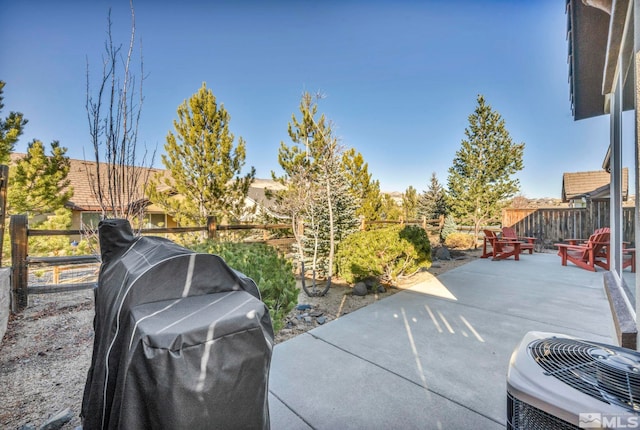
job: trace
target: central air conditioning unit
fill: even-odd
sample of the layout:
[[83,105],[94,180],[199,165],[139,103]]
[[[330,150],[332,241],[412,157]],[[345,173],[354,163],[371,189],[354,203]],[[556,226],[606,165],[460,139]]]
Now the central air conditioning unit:
[[553,333],[529,332],[512,354],[507,375],[507,429],[554,430],[593,428],[640,428],[640,353],[620,347],[593,342]]

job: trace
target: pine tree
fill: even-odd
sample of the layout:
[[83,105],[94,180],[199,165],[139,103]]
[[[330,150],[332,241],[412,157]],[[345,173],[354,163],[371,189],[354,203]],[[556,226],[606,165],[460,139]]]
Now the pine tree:
[[417,218],[417,214],[418,198],[416,189],[410,185],[405,191],[402,196],[403,216],[405,220],[414,220]]
[[395,200],[391,195],[387,193],[382,193],[382,205],[380,213],[380,219],[388,221],[399,220],[402,215],[402,208],[397,204]]
[[440,233],[440,238],[443,243],[451,233],[453,233],[457,232],[458,227],[452,215],[447,215],[445,218],[444,222],[443,227]]
[[[70,245],[69,236],[52,235],[54,236],[37,236],[32,238],[29,243],[29,252],[34,255],[45,256],[53,256],[70,255],[78,251]],[[46,219],[39,222],[34,222],[29,224],[30,228],[53,230],[67,230],[71,229],[72,221],[72,213],[70,209],[62,207],[55,210],[53,214],[49,215]]]
[[[351,193],[343,171],[339,166],[335,166],[335,169],[330,169],[328,178],[330,185],[332,196],[331,200],[333,217],[334,233],[334,241],[337,246],[344,238],[358,230],[359,225],[359,221],[356,215],[357,204]],[[332,273],[331,269],[332,261],[329,257],[331,242],[329,226],[329,206],[326,198],[326,194],[320,194],[321,203],[317,205],[317,210],[315,214],[318,231],[318,271],[320,275],[327,275]]]
[[519,191],[519,180],[511,177],[523,168],[524,143],[517,144],[513,142],[500,114],[494,111],[485,101],[483,96],[479,95],[477,99],[478,104],[473,114],[469,115],[469,127],[465,129],[466,138],[462,142],[461,147],[453,161],[453,166],[449,168],[448,186],[449,192],[449,205],[459,223],[469,223],[473,224],[476,240],[482,226],[488,222],[498,220],[502,209],[510,198]]
[[372,176],[368,171],[368,163],[364,162],[363,156],[353,148],[343,152],[343,165],[345,170],[345,174],[349,187],[349,191],[354,198],[357,204],[356,216],[362,216],[366,221],[378,220],[380,216],[380,212],[382,205],[382,197],[380,191],[379,181],[372,180]]
[[[245,141],[240,137],[234,147],[234,136],[229,129],[230,117],[222,104],[218,105],[212,92],[204,83],[198,92],[178,107],[178,119],[174,121],[175,135],[172,131],[167,135],[165,147],[166,155],[162,155],[162,161],[172,178],[155,178],[150,185],[150,200],[162,207],[182,225],[205,225],[208,216],[217,216],[221,219],[234,220],[239,218],[244,210],[244,201],[255,175],[255,168],[251,168],[250,172],[240,177],[246,156]],[[163,185],[171,190],[170,194],[161,189]]]
[[40,140],[33,140],[28,146],[27,154],[11,168],[8,195],[9,211],[14,214],[23,213],[28,213],[31,218],[37,215],[53,213],[58,209],[63,207],[73,194],[73,190],[69,188],[69,182],[67,178],[70,167],[69,159],[65,156],[67,149],[60,146],[59,141],[51,142],[51,156],[46,156],[44,145]]
[[360,210],[355,214],[360,215],[361,213],[365,220],[375,221],[376,220],[380,220],[383,203],[383,199],[381,190],[379,180],[372,180],[367,188],[362,201],[359,206]]
[[[296,241],[296,248],[298,255],[298,260],[301,266],[309,261],[309,255],[314,255],[317,250],[317,225],[314,221],[315,205],[321,198],[323,191],[317,181],[317,170],[313,159],[316,135],[315,124],[313,119],[317,113],[317,104],[313,103],[310,95],[305,93],[300,103],[301,120],[299,122],[294,113],[291,121],[288,125],[288,133],[293,144],[290,146],[281,141],[278,153],[278,162],[285,174],[279,177],[272,171],[272,178],[287,188],[273,193],[277,206],[277,211],[289,216]],[[310,237],[315,237],[314,241],[310,243]],[[310,295],[303,283],[306,293]],[[324,124],[324,116],[320,119]]]
[[[24,118],[22,113],[12,111],[5,119],[0,118],[0,164],[8,164],[10,160],[10,155],[14,150],[15,144],[20,136],[23,132],[24,127],[28,122],[28,120]],[[0,113],[4,107],[3,100],[3,93],[5,82],[0,80]]]
[[428,189],[421,194],[418,201],[418,207],[417,211],[419,217],[424,217],[428,220],[438,219],[441,216],[445,216],[447,213],[446,194],[444,189],[440,184],[434,171],[432,174],[430,183]]
[[[314,274],[320,270],[326,271],[327,285],[319,295],[324,295],[330,286],[333,267],[333,257],[338,241],[347,234],[346,226],[357,225],[355,214],[356,203],[348,195],[348,185],[344,180],[345,170],[342,162],[342,152],[337,140],[333,135],[331,124],[326,119],[324,115],[317,115],[319,94],[314,97],[308,93],[304,93],[299,107],[301,116],[299,121],[294,114],[287,130],[294,145],[288,146],[282,141],[279,150],[278,159],[285,176],[278,178],[272,172],[272,176],[286,186],[287,190],[277,193],[276,196],[282,207],[287,209],[292,217],[293,229],[297,230],[303,220],[304,228],[303,235],[297,235],[299,258],[301,262],[310,262],[310,268]],[[294,198],[298,204],[297,208],[285,203],[287,198]],[[305,287],[306,294],[317,295],[308,292]]]

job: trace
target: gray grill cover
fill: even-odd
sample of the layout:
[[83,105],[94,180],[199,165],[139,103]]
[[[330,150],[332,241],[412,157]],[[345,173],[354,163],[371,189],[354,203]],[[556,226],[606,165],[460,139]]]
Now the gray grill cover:
[[100,223],[99,229],[102,263],[95,298],[95,336],[92,360],[85,387],[82,409],[83,429],[142,429],[146,428],[189,429],[269,428],[268,397],[267,388],[273,341],[273,330],[267,308],[260,300],[259,291],[252,280],[228,267],[220,257],[208,254],[198,254],[160,237],[135,237],[127,220],[107,220]]

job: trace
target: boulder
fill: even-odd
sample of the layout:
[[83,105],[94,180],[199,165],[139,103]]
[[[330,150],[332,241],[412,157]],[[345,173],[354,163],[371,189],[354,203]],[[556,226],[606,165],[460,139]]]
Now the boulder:
[[436,254],[436,258],[440,260],[451,260],[451,256],[449,251],[446,247],[442,246],[437,249]]
[[368,292],[368,290],[367,286],[365,282],[359,282],[354,285],[354,286],[352,290],[352,294],[358,296],[366,296]]
[[376,277],[365,278],[367,279],[363,280],[368,290],[375,290],[379,284],[379,283]]
[[74,414],[71,410],[67,408],[57,412],[44,423],[40,428],[42,430],[57,430],[62,428],[65,424],[73,419]]

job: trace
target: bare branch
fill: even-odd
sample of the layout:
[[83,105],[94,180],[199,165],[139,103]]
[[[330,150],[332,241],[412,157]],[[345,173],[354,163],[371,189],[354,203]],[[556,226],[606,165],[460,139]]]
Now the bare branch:
[[[99,204],[103,218],[112,217],[141,220],[144,214],[144,207],[148,203],[144,197],[147,184],[151,174],[151,169],[145,166],[148,154],[145,148],[142,158],[138,160],[137,142],[142,107],[144,99],[142,93],[144,77],[142,54],[140,50],[140,72],[139,87],[136,92],[136,77],[132,71],[133,59],[136,41],[135,13],[132,0],[130,1],[131,27],[128,48],[124,55],[120,46],[115,44],[112,29],[111,10],[108,16],[102,79],[95,99],[91,96],[88,61],[87,62],[87,92],[86,107],[95,164],[92,169],[93,173],[87,171],[87,176],[94,196]],[[154,150],[148,165],[153,165]]]

